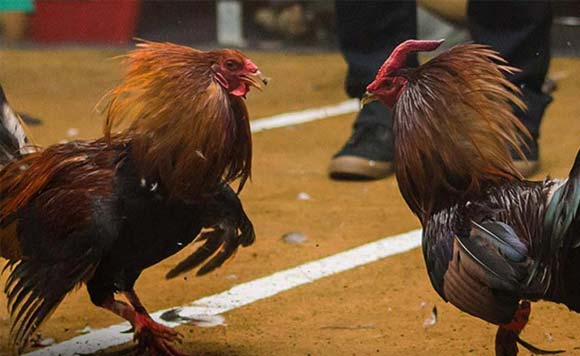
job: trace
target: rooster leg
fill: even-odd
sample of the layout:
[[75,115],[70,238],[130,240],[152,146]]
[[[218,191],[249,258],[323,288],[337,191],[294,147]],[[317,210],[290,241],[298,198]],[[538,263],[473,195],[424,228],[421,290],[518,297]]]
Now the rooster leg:
[[123,292],[123,293],[131,305],[134,309],[138,319],[144,319],[145,321],[146,327],[152,329],[151,331],[156,335],[170,342],[176,341],[180,341],[180,338],[184,336],[172,328],[167,327],[156,322],[152,320],[139,298],[133,289]]
[[175,349],[170,343],[180,340],[181,334],[172,329],[153,321],[140,302],[134,291],[124,293],[131,304],[135,303],[135,307],[124,302],[116,300],[112,295],[104,300],[101,306],[106,309],[111,311],[130,322],[134,329],[134,338],[138,343],[138,347],[140,351],[148,350],[152,356],[187,356]]
[[496,356],[514,356],[518,354],[518,343],[531,352],[538,355],[557,354],[564,352],[564,350],[544,350],[536,347],[523,340],[518,337],[527,324],[531,311],[531,306],[529,301],[522,301],[519,306],[515,314],[513,319],[510,323],[500,325],[496,335],[495,344]]
[[496,335],[495,344],[496,356],[514,356],[518,354],[518,349],[517,342],[519,338],[519,335],[526,325],[528,321],[531,310],[531,304],[527,301],[522,301],[519,306],[514,316],[513,320],[509,323],[500,325]]

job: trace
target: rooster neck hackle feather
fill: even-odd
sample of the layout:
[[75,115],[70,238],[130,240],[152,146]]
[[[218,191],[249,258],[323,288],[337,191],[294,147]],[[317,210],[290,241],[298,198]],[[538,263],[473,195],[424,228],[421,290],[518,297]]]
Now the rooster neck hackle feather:
[[139,44],[140,48],[128,54],[125,59],[128,69],[123,82],[109,93],[110,100],[104,130],[106,140],[112,140],[112,130],[124,121],[129,123],[119,137],[131,139],[132,155],[143,178],[151,182],[160,182],[171,198],[190,200],[212,192],[220,182],[230,182],[240,177],[240,191],[251,173],[251,136],[247,109],[242,99],[228,94],[215,80],[212,67],[224,55],[243,57],[240,52],[231,50],[204,52],[176,44],[144,42]]
[[457,46],[443,53],[416,69],[405,70],[401,72],[408,82],[395,107],[394,122],[396,175],[403,195],[412,210],[420,217],[426,217],[437,209],[438,205],[444,204],[454,197],[468,197],[479,192],[481,187],[488,183],[496,183],[503,180],[522,179],[514,166],[509,150],[510,146],[522,157],[523,134],[530,135],[513,112],[513,106],[525,111],[525,105],[520,98],[520,90],[506,79],[504,74],[515,72],[515,68],[507,66],[502,58],[487,46],[471,44]]

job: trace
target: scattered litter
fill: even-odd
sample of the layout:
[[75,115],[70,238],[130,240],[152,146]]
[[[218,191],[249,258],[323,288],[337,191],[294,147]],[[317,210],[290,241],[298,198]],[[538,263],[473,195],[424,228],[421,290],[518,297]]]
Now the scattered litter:
[[33,347],[46,347],[54,344],[55,340],[52,338],[43,338],[41,334],[37,333],[35,336],[30,339],[30,346]]
[[422,301],[420,305],[420,308],[423,309],[426,307],[427,307],[428,303],[426,301]]
[[297,195],[297,199],[300,200],[310,200],[311,198],[312,197],[308,194],[309,193],[301,192]]
[[547,339],[549,342],[553,342],[554,339],[551,333],[549,332],[545,332],[545,335]]
[[168,322],[185,322],[189,324],[208,328],[208,327],[225,326],[225,318],[221,315],[200,315],[193,317],[184,317],[178,314],[182,310],[179,308],[174,308],[163,313],[159,318]]
[[160,319],[169,322],[174,322],[178,321],[187,320],[188,319],[182,318],[178,313],[182,310],[179,308],[175,308],[169,310],[165,312],[160,315]]
[[372,322],[371,324],[352,326],[324,326],[319,329],[336,330],[362,330],[375,329],[375,326]]
[[71,138],[74,137],[75,137],[79,134],[79,130],[76,128],[69,128],[67,131],[67,136]]
[[42,125],[42,119],[36,118],[38,117],[33,117],[25,113],[19,112],[18,114],[24,121],[27,125],[34,126]]
[[231,274],[227,276],[226,279],[230,281],[234,281],[238,279],[238,276],[234,274]]
[[61,144],[65,144],[69,143],[69,140],[64,139],[62,140],[61,140],[57,143]]
[[187,318],[190,319],[189,324],[195,325],[201,327],[207,328],[219,326],[225,326],[225,318],[221,315],[217,314],[219,315],[203,315],[197,316],[194,318]]
[[302,244],[306,242],[307,241],[307,237],[304,233],[300,232],[291,232],[284,234],[282,237],[283,241],[289,244]]
[[77,333],[83,335],[88,334],[94,331],[93,330],[90,326],[87,325],[86,327],[80,330],[77,330]]
[[434,306],[429,317],[425,319],[423,325],[424,329],[426,329],[430,328],[436,324],[437,322],[437,308],[438,307]]

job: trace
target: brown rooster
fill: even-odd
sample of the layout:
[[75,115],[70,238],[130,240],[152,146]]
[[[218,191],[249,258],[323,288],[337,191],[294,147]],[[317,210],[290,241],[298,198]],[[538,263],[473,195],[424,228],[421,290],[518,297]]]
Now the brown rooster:
[[[12,320],[11,340],[18,352],[22,351],[31,335],[75,286],[85,283],[92,302],[128,320],[133,326],[139,349],[157,355],[179,355],[171,343],[179,338],[178,332],[152,321],[132,287],[143,270],[176,253],[187,245],[205,228],[197,240],[205,241],[204,245],[169,273],[169,278],[205,263],[196,274],[202,275],[218,267],[234,253],[239,245],[248,246],[254,241],[254,230],[236,194],[227,184],[238,178],[240,191],[250,174],[252,150],[248,114],[243,100],[251,87],[261,88],[267,82],[254,63],[238,51],[228,49],[205,52],[174,44],[145,42],[126,56],[128,70],[122,83],[110,92],[103,138],[91,141],[75,141],[36,151],[29,149],[20,119],[10,110],[3,94],[0,133],[0,255],[8,260],[9,275],[5,288]],[[124,120],[128,127],[118,134],[111,131]],[[123,293],[128,303],[115,299],[115,293]]]
[[523,180],[516,170],[510,157],[509,145],[521,154],[521,134],[525,129],[512,112],[513,106],[524,109],[518,89],[503,76],[514,71],[498,54],[486,46],[474,44],[459,45],[437,56],[416,69],[403,68],[406,56],[410,52],[434,50],[443,42],[410,40],[398,46],[380,69],[375,79],[367,88],[367,95],[362,103],[377,99],[394,109],[394,124],[396,175],[402,195],[423,226],[423,252],[432,285],[442,298],[466,312],[499,326],[496,341],[496,355],[517,355],[517,342],[536,353],[557,352],[540,350],[520,339],[519,335],[526,324],[530,313],[530,301],[546,300],[564,304],[573,311],[580,312],[580,152],[566,181],[549,179],[539,182]]

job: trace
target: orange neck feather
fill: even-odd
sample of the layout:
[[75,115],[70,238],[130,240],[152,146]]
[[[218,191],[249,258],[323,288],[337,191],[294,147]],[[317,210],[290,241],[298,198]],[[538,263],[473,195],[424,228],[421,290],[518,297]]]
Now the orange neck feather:
[[104,130],[105,137],[111,141],[111,130],[125,120],[129,125],[119,136],[131,139],[132,155],[143,178],[152,183],[159,182],[172,198],[191,200],[211,193],[217,184],[241,178],[239,190],[250,175],[251,165],[251,137],[247,110],[242,99],[229,95],[215,82],[210,68],[217,54],[213,52],[203,52],[184,46],[146,42],[126,57],[128,71],[122,84],[112,90]]
[[506,63],[497,54],[485,46],[471,44],[457,46],[433,59],[415,70],[405,72],[408,82],[395,107],[394,123],[396,174],[402,194],[413,211],[420,217],[425,217],[454,197],[466,197],[479,193],[484,184],[522,178],[514,166],[509,150],[510,145],[523,157],[520,146],[523,142],[521,134],[529,135],[524,127],[512,112],[512,104],[524,110],[525,106],[518,96],[519,90],[504,77],[504,72],[510,73],[516,69],[495,62]]

